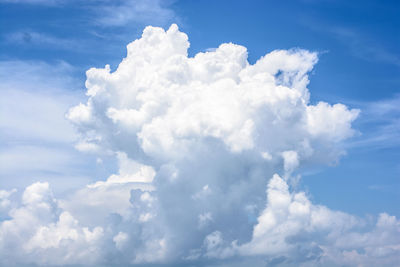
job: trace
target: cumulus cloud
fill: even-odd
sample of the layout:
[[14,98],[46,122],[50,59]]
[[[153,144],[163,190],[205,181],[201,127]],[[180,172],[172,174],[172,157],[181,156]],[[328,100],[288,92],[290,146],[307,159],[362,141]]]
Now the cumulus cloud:
[[[344,105],[321,102],[314,105],[309,102],[308,74],[317,62],[318,54],[300,49],[271,51],[254,64],[248,64],[246,47],[229,43],[220,45],[217,49],[188,57],[189,38],[173,24],[167,31],[154,27],[146,27],[141,38],[129,44],[127,55],[114,72],[108,67],[88,70],[86,83],[88,100],[70,109],[66,116],[72,122],[80,136],[78,148],[94,153],[115,155],[119,164],[118,173],[109,176],[107,180],[92,183],[63,199],[55,200],[47,183],[36,183],[26,189],[22,197],[21,204],[9,212],[10,218],[1,222],[0,231],[3,257],[0,261],[46,264],[76,264],[137,264],[150,263],[187,264],[199,262],[206,264],[224,263],[237,259],[246,267],[246,261],[261,260],[262,264],[294,266],[392,265],[399,260],[400,221],[384,212],[376,220],[361,218],[312,203],[306,193],[297,191],[289,186],[293,177],[299,175],[304,164],[315,166],[336,161],[343,152],[341,144],[355,133],[351,126],[359,112]],[[26,217],[34,223],[28,229]],[[16,254],[29,256],[18,258]]]
[[51,264],[62,263],[66,261],[72,263],[84,260],[90,262],[91,255],[96,254],[96,250],[93,244],[99,245],[96,241],[103,235],[103,230],[100,226],[93,229],[82,228],[72,215],[65,211],[59,209],[57,201],[53,196],[48,183],[37,182],[26,188],[22,196],[21,206],[11,210],[9,214],[11,218],[0,223],[0,245],[2,257],[2,264],[14,265],[16,263],[26,263]]
[[11,209],[11,205],[12,203],[10,199],[11,195],[18,191],[14,188],[14,189],[8,191],[6,190],[0,190],[0,218],[7,214],[10,209]]
[[241,255],[269,255],[273,258],[279,255],[282,261],[313,264],[317,264],[321,266],[338,265],[360,266],[391,265],[398,261],[400,249],[399,243],[400,233],[400,221],[385,213],[380,214],[376,223],[368,225],[367,221],[339,211],[333,211],[324,206],[311,204],[304,192],[290,192],[287,184],[282,178],[275,174],[268,184],[267,191],[267,205],[258,218],[254,228],[251,241],[235,248]]
[[[227,148],[228,152],[236,155],[246,151],[273,154],[278,154],[291,149],[309,159],[319,152],[311,150],[315,146],[324,149],[335,150],[333,145],[353,134],[350,124],[357,116],[358,110],[348,110],[346,106],[339,104],[333,106],[322,102],[314,106],[309,104],[308,81],[307,75],[317,60],[317,54],[303,50],[273,51],[262,58],[255,64],[250,66],[247,60],[247,52],[244,47],[232,44],[223,44],[213,52],[199,53],[193,58],[187,58],[188,38],[174,25],[166,32],[159,28],[148,27],[144,30],[142,38],[128,45],[128,55],[121,63],[116,71],[112,73],[107,65],[104,69],[89,69],[86,84],[90,98],[86,105],[82,104],[70,110],[68,117],[84,134],[84,140],[114,150],[125,151],[133,157],[146,161],[148,157],[158,160],[160,164],[173,158],[178,159],[194,148],[205,142],[219,142]],[[288,129],[294,130],[296,134],[289,133]],[[119,142],[124,147],[118,148]]]

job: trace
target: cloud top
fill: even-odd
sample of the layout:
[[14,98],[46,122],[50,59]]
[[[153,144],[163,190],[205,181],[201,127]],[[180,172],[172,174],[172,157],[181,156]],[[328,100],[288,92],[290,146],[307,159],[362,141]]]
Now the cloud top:
[[253,66],[247,62],[247,51],[245,47],[230,43],[221,45],[213,52],[199,53],[191,59],[186,55],[189,44],[187,35],[179,31],[177,25],[173,25],[166,31],[160,28],[146,27],[141,38],[133,42],[127,46],[128,53],[115,72],[111,72],[109,67],[88,70],[86,85],[89,98],[87,105],[80,105],[70,110],[68,117],[83,134],[84,141],[108,149],[127,152],[131,156],[137,158],[142,154],[142,159],[149,157],[165,162],[185,155],[197,147],[203,145],[208,138],[222,144],[233,153],[241,153],[247,151],[277,155],[291,149],[306,158],[313,157],[312,146],[330,147],[352,135],[351,122],[357,117],[358,111],[349,109],[342,104],[332,105],[321,102],[314,106],[309,104],[308,75],[317,61],[317,54],[304,50],[274,51],[259,59]]

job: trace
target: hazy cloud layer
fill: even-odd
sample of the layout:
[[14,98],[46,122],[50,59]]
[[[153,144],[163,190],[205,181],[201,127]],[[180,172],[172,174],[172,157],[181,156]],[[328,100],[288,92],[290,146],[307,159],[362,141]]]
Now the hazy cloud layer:
[[[0,0],[0,4],[17,4],[36,5],[54,8],[63,8],[67,6],[73,6],[84,9],[90,10],[94,16],[91,20],[92,23],[103,26],[116,27],[126,26],[129,24],[136,23],[141,25],[148,23],[160,26],[169,23],[173,20],[177,21],[179,18],[170,7],[177,0],[84,0],[86,1],[78,0]],[[34,32],[28,32],[20,33],[18,32],[8,36],[8,41],[25,42],[32,42],[37,44],[41,43],[46,44],[58,44],[58,41],[61,41],[61,48],[67,47],[69,43],[75,46],[82,46],[78,42],[54,37]]]
[[115,155],[119,163],[119,171],[106,180],[92,183],[63,199],[57,199],[46,182],[35,183],[25,189],[20,201],[11,198],[13,191],[0,191],[0,203],[9,217],[0,223],[0,260],[2,264],[123,264],[152,263],[221,265],[231,261],[244,263],[256,261],[273,266],[392,266],[400,262],[400,220],[383,212],[378,218],[361,218],[312,203],[307,195],[291,188],[303,166],[316,166],[336,162],[343,152],[340,145],[355,132],[350,125],[360,112],[341,104],[309,103],[308,74],[318,60],[318,54],[304,50],[278,50],[267,54],[252,65],[248,64],[246,47],[229,43],[220,45],[216,50],[187,57],[188,37],[173,24],[166,32],[162,28],[146,27],[141,38],[127,45],[128,54],[113,73],[109,67],[88,70],[86,83],[88,100],[70,109],[66,117],[75,125],[80,137],[77,149],[99,155],[99,165],[104,155]]
[[0,178],[0,188],[9,190],[14,187],[21,188],[35,181],[45,180],[53,185],[52,189],[56,192],[64,191],[69,188],[73,188],[78,185],[82,186],[90,180],[87,176],[89,164],[87,155],[80,153],[72,147],[78,136],[72,126],[65,119],[65,114],[69,107],[84,97],[84,92],[78,89],[83,85],[73,76],[76,70],[70,65],[64,62],[45,63],[41,61],[27,61],[9,60],[0,62],[0,112],[1,116],[0,123]]

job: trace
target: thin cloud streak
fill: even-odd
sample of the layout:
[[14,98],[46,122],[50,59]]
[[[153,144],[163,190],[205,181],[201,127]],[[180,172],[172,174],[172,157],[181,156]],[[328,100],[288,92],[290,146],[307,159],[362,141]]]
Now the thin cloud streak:
[[348,103],[361,109],[361,111],[358,123],[360,130],[358,137],[347,143],[346,148],[377,149],[400,147],[400,95],[396,95],[391,98],[370,102],[365,102],[349,101]]

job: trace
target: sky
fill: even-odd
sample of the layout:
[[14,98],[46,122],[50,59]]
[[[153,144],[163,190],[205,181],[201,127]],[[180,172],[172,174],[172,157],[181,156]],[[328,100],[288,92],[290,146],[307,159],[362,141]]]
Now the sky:
[[9,266],[295,266],[396,266],[400,260],[400,90],[400,3],[396,1],[367,1],[299,0],[295,1],[91,0],[0,0],[0,232],[0,265]]

